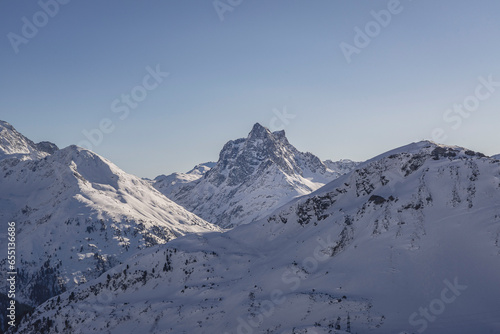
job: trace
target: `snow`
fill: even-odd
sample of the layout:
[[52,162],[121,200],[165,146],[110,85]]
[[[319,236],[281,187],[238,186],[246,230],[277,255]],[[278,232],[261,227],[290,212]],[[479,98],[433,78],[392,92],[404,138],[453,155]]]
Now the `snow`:
[[[44,318],[53,320],[51,327],[74,333],[400,333],[496,333],[500,331],[498,298],[500,271],[500,162],[463,148],[438,145],[430,142],[420,142],[382,154],[313,192],[284,204],[265,217],[222,233],[191,234],[140,251],[120,265],[97,278],[60,295],[60,303],[54,297],[36,309],[35,313],[20,326],[19,333],[32,333],[36,321],[40,327],[50,326]],[[255,184],[256,189],[273,181],[273,185],[285,185],[275,165],[262,184]],[[419,314],[423,308],[434,313],[429,321]]]
[[[39,154],[33,151],[24,153],[18,146],[13,154],[0,160],[0,219],[5,222],[14,221],[17,227],[17,251],[19,274],[17,300],[32,305],[36,305],[66,289],[70,289],[80,282],[96,278],[105,271],[127,259],[137,251],[153,245],[165,243],[177,237],[190,233],[202,233],[221,229],[187,211],[158,192],[148,182],[126,173],[106,159],[90,151],[74,146],[58,150],[51,154]],[[18,138],[20,143],[24,143],[23,138],[15,129],[3,126],[2,138]],[[5,270],[1,275],[0,287],[6,287]],[[5,242],[5,230],[0,233],[1,244]],[[5,267],[5,253],[0,260],[0,266]],[[40,289],[39,284],[47,285],[47,292]],[[11,133],[5,135],[5,128]],[[18,159],[21,153],[25,155]]]
[[38,159],[46,157],[55,150],[57,150],[57,145],[48,142],[44,142],[36,144],[15,130],[13,126],[6,122],[0,120],[0,159],[11,158],[16,158],[22,160]]
[[224,145],[218,162],[210,167],[210,170],[195,175],[191,172],[185,174],[177,173],[167,176],[157,177],[152,185],[166,196],[206,220],[224,228],[229,228],[254,221],[263,217],[293,198],[311,193],[337,177],[353,169],[358,164],[348,160],[337,162],[327,161],[329,167],[313,154],[300,152],[287,141],[284,131],[272,132],[257,123],[247,137],[228,142]]
[[175,173],[168,175],[161,175],[156,177],[151,183],[156,189],[165,194],[177,193],[183,188],[189,185],[202,178],[210,169],[214,167],[216,163],[208,162],[196,166],[191,170],[186,173]]

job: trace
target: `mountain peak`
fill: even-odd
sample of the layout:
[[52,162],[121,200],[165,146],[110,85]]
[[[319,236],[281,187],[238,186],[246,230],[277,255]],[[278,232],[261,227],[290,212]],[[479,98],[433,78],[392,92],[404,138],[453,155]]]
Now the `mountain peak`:
[[[0,159],[0,221],[15,221],[19,229],[19,258],[23,259],[23,280],[19,280],[19,301],[34,306],[63,291],[97,276],[127,258],[134,251],[165,242],[184,234],[220,230],[162,196],[147,182],[125,172],[111,162],[87,149],[71,145],[41,159],[26,159],[20,162],[13,159]],[[4,139],[2,132],[0,140]],[[6,286],[0,283],[2,289]]]
[[282,145],[290,145],[286,137],[286,134],[284,130],[281,130],[272,132],[267,128],[263,126],[259,123],[255,123],[250,133],[249,134],[247,139],[268,139],[273,141],[274,142],[278,142]]
[[0,159],[7,158],[16,158],[23,160],[41,159],[58,150],[57,146],[55,144],[48,142],[43,142],[36,144],[17,131],[10,123],[0,120]]
[[272,132],[273,135],[277,137],[285,137],[286,135],[285,130],[278,130],[280,131],[276,131]]
[[36,144],[37,149],[43,152],[45,152],[51,154],[52,154],[59,150],[58,146],[55,144],[47,141],[43,141],[41,142]]
[[[292,200],[299,193],[287,186],[305,185],[298,175],[284,175],[277,166],[250,154],[251,161],[261,164],[248,183],[216,189],[206,178],[186,185],[176,198],[185,206],[229,227],[261,218],[253,223],[226,232],[187,236],[136,254],[119,267],[74,290],[66,292],[42,305],[19,326],[18,333],[31,334],[34,328],[63,328],[71,326],[70,331],[123,332],[132,326],[139,332],[149,332],[155,318],[154,330],[178,333],[206,332],[221,333],[247,328],[246,332],[298,332],[331,332],[334,325],[342,333],[353,333],[400,333],[414,324],[407,318],[422,305],[445,304],[443,292],[440,300],[429,301],[441,290],[454,297],[460,295],[460,300],[446,311],[446,316],[429,325],[430,332],[456,332],[453,321],[472,311],[486,316],[470,323],[460,323],[459,332],[498,332],[498,326],[489,315],[497,307],[498,283],[493,279],[484,281],[484,277],[500,277],[498,264],[500,220],[498,216],[498,173],[500,163],[478,157],[450,160],[453,154],[462,154],[458,149],[421,141],[393,151],[390,156],[358,169],[310,194]],[[265,284],[277,277],[282,278],[286,299],[280,307],[270,306],[274,315],[250,328],[254,315],[280,284]],[[62,246],[97,244],[84,229],[85,241],[71,240]],[[236,159],[246,145],[246,140],[231,141]],[[305,161],[309,155],[286,151],[286,160]],[[233,172],[216,165],[214,173],[224,177]],[[88,247],[75,254],[81,256],[97,252]],[[112,303],[90,307],[100,300],[108,300],[114,296]],[[234,173],[243,169],[235,160]],[[45,248],[50,251],[59,245],[51,243]],[[158,285],[162,294],[149,302],[147,297],[158,296]],[[140,316],[137,311],[144,310],[148,316]],[[92,226],[87,222],[80,229]]]
[[297,196],[307,194],[317,189],[337,177],[339,173],[330,169],[317,157],[310,153],[299,152],[286,138],[284,130],[272,132],[257,122],[247,137],[229,141],[224,146],[220,153],[218,162],[214,165],[200,178],[190,181],[183,175],[177,175],[173,177],[164,177],[160,180],[156,180],[155,187],[167,196],[204,219],[226,228],[252,221],[259,218]]
[[1,120],[0,121],[0,127],[8,128],[10,130],[14,130],[13,126],[9,123],[5,121]]
[[271,134],[270,130],[263,126],[259,123],[255,123],[250,133],[249,134],[248,138],[262,138],[270,135]]

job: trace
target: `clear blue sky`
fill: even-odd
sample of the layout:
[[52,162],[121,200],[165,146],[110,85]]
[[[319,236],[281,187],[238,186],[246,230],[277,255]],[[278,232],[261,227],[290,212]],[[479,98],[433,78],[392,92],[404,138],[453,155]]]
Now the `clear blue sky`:
[[[256,121],[268,127],[276,124],[274,109],[296,115],[284,126],[289,139],[299,150],[312,152],[322,158],[364,160],[392,148],[423,139],[432,139],[432,130],[440,127],[447,139],[441,142],[464,146],[490,154],[500,153],[500,87],[481,87],[480,77],[500,82],[500,2],[493,0],[475,2],[463,0],[418,0],[384,1],[320,0],[316,1],[278,0],[221,0],[226,7],[221,20],[211,0],[172,1],[86,0],[60,4],[57,13],[53,4],[47,7],[51,15],[41,13],[42,7],[35,1],[1,0],[0,5],[0,31],[1,35],[0,118],[9,122],[34,141],[49,140],[62,147],[87,140],[81,131],[98,128],[102,119],[110,119],[100,144],[91,147],[94,151],[108,158],[126,171],[142,177],[187,170],[198,163],[216,159],[223,144],[229,140],[246,136]],[[390,22],[376,23],[371,11],[392,10]],[[159,84],[146,75],[159,64],[161,72],[170,73]],[[355,45],[359,46],[348,64],[340,45]],[[357,27],[371,29],[369,46],[360,37],[355,41]],[[132,91],[139,102],[129,108],[121,98]],[[467,102],[471,111],[446,110]],[[29,29],[35,22],[39,27],[36,33]],[[150,90],[144,88],[144,77]]]

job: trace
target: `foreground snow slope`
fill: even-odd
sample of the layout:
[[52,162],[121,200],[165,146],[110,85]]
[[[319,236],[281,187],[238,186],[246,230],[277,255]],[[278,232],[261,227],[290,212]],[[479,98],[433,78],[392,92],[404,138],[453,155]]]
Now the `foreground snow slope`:
[[41,305],[20,327],[19,333],[47,330],[51,333],[352,333],[500,333],[500,307],[498,303],[500,270],[500,162],[463,148],[439,146],[428,141],[406,146],[375,158],[313,193],[285,205],[266,218],[221,234],[190,235],[146,250],[98,278]]
[[326,162],[334,169],[331,169],[317,157],[310,153],[301,153],[289,143],[283,131],[271,132],[266,128],[257,123],[247,137],[228,142],[221,151],[218,162],[209,169],[195,175],[191,172],[187,174],[173,174],[166,177],[162,176],[155,179],[154,186],[165,195],[195,214],[212,223],[228,228],[251,222],[267,215],[278,207],[286,203],[295,197],[308,194],[341,175],[353,169],[357,163],[347,160],[336,162]]
[[[184,234],[220,230],[218,228],[182,208],[158,192],[147,182],[124,172],[109,161],[90,151],[74,146],[70,146],[38,160],[21,160],[14,158],[0,159],[0,219],[5,228],[0,237],[1,244],[6,245],[6,223],[12,221],[16,223],[17,235],[17,300],[32,305],[36,305],[55,295],[87,280],[95,278],[115,265],[120,263],[138,250],[166,242]],[[2,270],[0,287],[5,291],[7,273]],[[6,251],[0,255],[0,267],[6,268]]]

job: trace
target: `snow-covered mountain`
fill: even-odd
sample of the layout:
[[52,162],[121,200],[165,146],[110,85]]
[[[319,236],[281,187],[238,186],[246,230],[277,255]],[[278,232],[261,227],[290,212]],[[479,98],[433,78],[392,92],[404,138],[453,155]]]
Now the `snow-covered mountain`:
[[154,179],[152,183],[156,189],[165,194],[178,193],[181,189],[203,177],[208,171],[217,164],[214,162],[208,162],[206,163],[198,164],[191,170],[185,173],[180,173],[176,172],[169,175],[162,175],[158,176]]
[[498,154],[493,156],[492,157],[492,158],[500,160],[500,154]]
[[228,142],[221,151],[218,162],[208,170],[204,169],[201,173],[175,174],[168,176],[161,176],[155,179],[154,187],[171,199],[209,222],[228,228],[247,223],[263,217],[295,197],[308,194],[341,175],[353,169],[357,163],[347,160],[336,162],[327,162],[332,169],[311,153],[302,153],[289,143],[283,131],[271,132],[257,122],[247,137]]
[[0,159],[11,158],[16,158],[22,160],[38,159],[43,158],[53,153],[59,149],[55,144],[46,141],[36,144],[18,132],[13,126],[6,122],[0,120]]
[[311,194],[294,200],[278,209],[264,219],[236,227],[228,232],[186,236],[142,251],[125,263],[89,282],[44,303],[22,324],[18,333],[48,332],[71,333],[321,333],[500,333],[500,284],[500,161],[466,149],[419,142],[388,152],[368,161]]
[[356,168],[359,164],[359,162],[357,162],[347,159],[342,159],[338,161],[327,160],[323,162],[330,170],[335,171],[338,175],[338,176],[346,174],[350,172]]
[[[27,153],[20,144],[24,140],[18,140],[15,149],[9,150],[8,144],[3,147],[4,151],[11,152],[11,156],[0,161],[0,220],[5,231],[0,234],[1,245],[6,245],[7,222],[16,222],[17,242],[17,300],[33,306],[74,286],[97,277],[105,271],[118,264],[140,249],[163,243],[185,234],[220,230],[219,228],[190,213],[155,190],[148,182],[126,173],[106,159],[92,152],[75,146],[71,146],[46,155],[41,159],[36,159],[38,152],[34,150]],[[9,132],[2,131],[2,142],[12,142],[11,138],[23,138],[11,127]],[[2,291],[6,291],[6,270],[0,273]],[[0,267],[6,268],[7,250],[0,257]],[[10,157],[22,153],[22,160]]]

